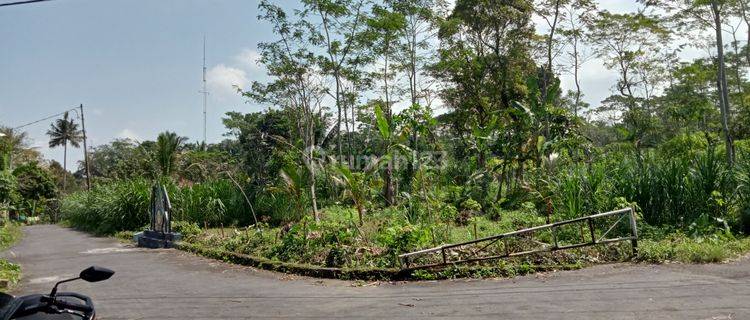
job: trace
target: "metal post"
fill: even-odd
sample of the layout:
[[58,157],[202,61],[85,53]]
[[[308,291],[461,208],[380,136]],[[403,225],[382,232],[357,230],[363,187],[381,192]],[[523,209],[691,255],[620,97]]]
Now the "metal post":
[[443,264],[447,264],[447,262],[446,253],[444,248],[441,248],[441,249]]
[[631,207],[629,212],[630,218],[631,232],[632,240],[631,240],[633,255],[637,255],[638,251],[637,247],[638,247],[637,239],[638,239],[636,220],[634,208]]
[[597,242],[595,237],[594,224],[592,219],[590,217],[588,220],[588,225],[590,230],[591,240],[592,238],[591,243],[595,244]]
[[91,177],[90,173],[89,160],[87,148],[87,139],[85,125],[85,120],[84,115],[83,106],[81,103],[79,107],[80,109],[81,115],[82,133],[83,137],[84,153],[84,162],[86,174],[87,191],[91,189]]
[[557,228],[554,226],[552,226],[551,229],[551,231],[554,243],[554,247],[555,249],[559,247],[558,241],[556,233],[557,232]]

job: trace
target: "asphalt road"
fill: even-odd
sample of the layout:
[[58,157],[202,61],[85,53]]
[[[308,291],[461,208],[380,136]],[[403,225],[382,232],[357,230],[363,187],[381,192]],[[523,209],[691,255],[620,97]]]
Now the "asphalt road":
[[73,276],[89,265],[100,265],[117,270],[112,279],[101,283],[75,282],[63,285],[62,291],[76,291],[93,297],[100,319],[166,319],[331,318],[415,319],[419,318],[551,319],[750,319],[750,260],[745,260],[719,265],[642,265],[622,264],[598,266],[576,271],[557,272],[511,279],[392,283],[360,283],[299,277],[231,265],[173,250],[150,250],[129,247],[109,238],[98,238],[57,226],[42,225],[25,228],[25,236],[21,242],[2,255],[23,266],[22,286],[14,294],[48,292],[56,280]]

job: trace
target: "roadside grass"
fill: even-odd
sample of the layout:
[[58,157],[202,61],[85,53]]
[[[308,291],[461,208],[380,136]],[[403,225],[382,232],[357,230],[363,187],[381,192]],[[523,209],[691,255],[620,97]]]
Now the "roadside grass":
[[740,238],[719,234],[703,237],[692,238],[680,233],[675,233],[661,240],[644,240],[639,243],[639,253],[638,260],[646,262],[655,263],[682,262],[680,263],[713,263],[722,262],[740,257],[750,252],[750,238]]
[[[20,266],[12,263],[4,259],[0,259],[0,291],[7,291],[13,288],[19,281],[21,274],[21,270]],[[17,224],[11,223],[7,223],[0,228],[0,251],[4,251],[6,250],[21,238],[22,234],[21,228]]]
[[[453,265],[438,269],[415,270],[406,275],[399,275],[405,279],[426,280],[474,278],[512,277],[543,272],[580,269],[597,264],[633,261],[631,262],[660,264],[667,263],[719,263],[738,258],[750,252],[750,238],[737,238],[721,234],[697,238],[693,238],[681,233],[674,233],[661,240],[642,239],[639,243],[638,255],[633,258],[630,243],[626,242],[617,244],[599,245],[560,252],[535,254],[530,256],[461,265]],[[205,249],[249,256],[275,263],[292,263],[298,268],[306,268],[312,270],[319,268],[326,268],[325,262],[329,257],[320,257],[309,260],[310,255],[300,256],[290,256],[284,261],[268,253],[274,253],[274,243],[282,243],[271,230],[264,230],[264,235],[258,234],[253,230],[226,228],[224,230],[214,228],[186,237],[186,243],[199,250],[191,250],[201,255],[201,248]],[[393,267],[366,265],[345,265],[342,269],[386,270]],[[243,263],[226,258],[221,258],[227,262]]]
[[19,225],[12,223],[8,223],[0,227],[0,251],[4,251],[14,244],[20,239],[22,235],[22,231]]
[[[633,258],[630,243],[625,242],[498,260],[427,270],[414,271],[406,276],[397,272],[402,267],[397,257],[401,253],[447,244],[467,241],[545,223],[543,218],[529,210],[501,211],[501,219],[492,219],[486,216],[475,216],[462,223],[440,220],[411,222],[398,211],[385,209],[371,212],[360,226],[356,219],[356,211],[352,208],[332,206],[325,209],[319,222],[306,218],[296,223],[277,226],[262,224],[260,228],[231,226],[203,228],[196,223],[181,221],[174,222],[172,230],[183,234],[184,250],[238,264],[248,263],[255,266],[285,272],[301,273],[315,276],[324,274],[346,277],[362,276],[368,279],[381,279],[384,275],[414,279],[435,279],[509,277],[543,271],[577,269],[595,264],[628,261],[650,263],[702,263],[721,262],[738,257],[750,251],[750,238],[739,237],[719,230],[698,236],[664,228],[656,228],[643,223],[639,225],[643,232],[639,242],[638,255]],[[121,241],[131,242],[134,231],[120,231],[111,235]],[[580,240],[578,229],[560,233],[570,241]],[[540,241],[549,242],[549,234],[535,234]]]
[[[330,269],[349,270],[340,274],[348,277],[359,275],[371,279],[394,273],[401,267],[397,257],[401,253],[449,243],[465,241],[514,230],[517,225],[528,227],[522,222],[530,220],[527,213],[520,211],[503,212],[503,220],[496,221],[483,217],[474,217],[463,225],[434,222],[428,224],[412,223],[391,215],[388,211],[377,212],[365,218],[363,226],[353,222],[354,212],[347,208],[325,211],[321,222],[304,219],[299,223],[273,227],[264,224],[259,231],[253,227],[226,227],[202,229],[197,224],[182,221],[173,223],[173,230],[182,233],[185,250],[234,263],[247,263],[285,272],[299,272],[312,275],[323,274],[315,270]],[[694,237],[674,230],[660,229],[656,232],[649,226],[643,223],[644,233],[639,241],[638,255],[634,257],[629,242],[588,247],[521,257],[446,267],[441,269],[412,271],[408,276],[398,273],[398,277],[429,280],[436,279],[510,277],[544,271],[577,269],[596,264],[628,261],[647,263],[706,263],[721,262],[736,258],[750,251],[750,239],[720,232]],[[133,232],[117,232],[114,237],[124,241],[131,241]]]

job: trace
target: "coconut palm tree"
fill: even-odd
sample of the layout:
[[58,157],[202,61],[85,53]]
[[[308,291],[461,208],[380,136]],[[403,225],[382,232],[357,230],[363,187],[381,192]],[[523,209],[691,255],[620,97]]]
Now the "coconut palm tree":
[[160,133],[156,142],[156,151],[155,153],[156,161],[160,169],[162,176],[167,177],[171,175],[174,169],[176,160],[176,154],[180,146],[185,142],[186,138],[178,136],[176,133],[167,131],[166,132]]
[[78,124],[68,117],[68,113],[65,112],[63,118],[55,120],[55,122],[51,124],[50,128],[47,132],[47,135],[50,136],[49,147],[54,148],[61,146],[64,148],[63,175],[63,192],[66,188],[67,168],[67,148],[68,144],[78,149],[82,140],[82,132],[78,128]]

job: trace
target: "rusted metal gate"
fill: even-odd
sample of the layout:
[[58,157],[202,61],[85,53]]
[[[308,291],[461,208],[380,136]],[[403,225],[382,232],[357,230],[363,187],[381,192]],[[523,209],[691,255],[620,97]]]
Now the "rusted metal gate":
[[399,255],[403,269],[420,269],[438,267],[448,265],[520,256],[544,252],[550,252],[587,246],[625,241],[631,241],[633,254],[637,254],[637,241],[638,237],[635,214],[632,207],[530,228],[460,243],[444,245],[437,247]]

